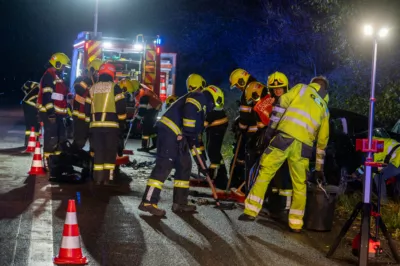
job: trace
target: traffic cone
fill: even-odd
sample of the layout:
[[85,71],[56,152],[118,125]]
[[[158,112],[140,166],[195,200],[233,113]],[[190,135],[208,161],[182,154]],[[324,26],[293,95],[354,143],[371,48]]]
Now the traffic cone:
[[44,170],[42,161],[41,152],[40,142],[38,141],[37,140],[36,145],[35,152],[33,158],[31,169],[28,173],[30,175],[44,175],[46,174]]
[[64,227],[60,250],[59,251],[59,255],[53,259],[54,264],[74,264],[83,265],[88,263],[87,257],[83,257],[80,242],[80,237],[79,228],[77,222],[75,200],[69,200],[68,205],[66,217]]
[[33,127],[31,127],[31,130],[28,142],[27,149],[24,151],[27,153],[31,153],[35,152],[36,141],[35,128]]

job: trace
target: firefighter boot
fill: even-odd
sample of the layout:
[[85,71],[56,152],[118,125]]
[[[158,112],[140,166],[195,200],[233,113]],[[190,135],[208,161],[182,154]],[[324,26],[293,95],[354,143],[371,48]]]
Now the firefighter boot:
[[177,213],[180,212],[194,212],[196,211],[196,207],[195,205],[183,204],[173,203],[172,207],[172,211]]
[[157,204],[156,204],[141,202],[138,208],[139,208],[139,210],[146,212],[148,212],[153,215],[161,217],[166,215],[166,211],[162,209],[158,208]]
[[148,148],[149,152],[151,150],[153,150],[157,148],[157,136],[153,136],[152,139],[152,146]]
[[142,136],[142,147],[137,149],[137,151],[142,152],[148,152],[149,150],[148,146],[149,144],[149,137],[147,136]]

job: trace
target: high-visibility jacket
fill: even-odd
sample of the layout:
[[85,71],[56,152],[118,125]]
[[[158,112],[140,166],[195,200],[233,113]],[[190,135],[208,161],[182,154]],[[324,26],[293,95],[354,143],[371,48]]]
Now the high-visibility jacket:
[[[382,152],[376,153],[373,154],[373,162],[384,163],[388,163],[392,164],[396,167],[400,167],[400,147],[396,147],[398,145],[400,145],[400,143],[394,140],[389,138],[385,138],[373,137],[374,140],[384,141],[384,149]],[[361,165],[357,170],[357,171],[360,175],[364,174],[364,165]],[[392,150],[395,146],[396,148],[392,153],[390,157],[386,162],[386,158]]]
[[28,81],[23,85],[27,93],[23,99],[22,102],[24,105],[29,105],[36,108],[36,106],[39,90],[39,84],[35,82]]
[[74,116],[81,120],[85,120],[86,122],[90,122],[90,117],[86,117],[85,112],[85,102],[89,92],[90,87],[93,85],[93,80],[86,76],[81,76],[76,79],[74,84],[75,94],[73,105],[73,116]]
[[37,106],[40,112],[47,113],[47,115],[51,115],[55,114],[62,115],[67,115],[67,97],[69,90],[62,79],[58,77],[55,67],[47,69],[40,82],[40,87],[38,95]]
[[278,103],[273,109],[275,113],[271,118],[272,121],[271,128],[275,129],[279,132],[283,132],[287,135],[292,137],[309,146],[313,147],[316,140],[317,155],[316,162],[316,170],[319,171],[323,169],[325,153],[325,149],[327,145],[329,137],[329,111],[326,102],[320,96],[318,92],[321,86],[315,83],[312,83],[308,85],[302,84],[298,84],[285,94],[281,96]]
[[90,118],[90,128],[120,128],[120,123],[122,127],[125,123],[126,117],[126,103],[123,90],[117,85],[111,81],[107,82],[98,82],[94,84],[91,88],[88,96],[85,102],[85,116]]

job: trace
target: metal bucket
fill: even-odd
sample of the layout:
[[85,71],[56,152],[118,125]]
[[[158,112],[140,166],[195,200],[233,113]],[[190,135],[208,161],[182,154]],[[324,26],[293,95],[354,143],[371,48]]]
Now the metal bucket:
[[337,195],[339,191],[338,187],[330,185],[326,186],[320,186],[316,184],[309,184],[307,190],[307,199],[304,220],[304,227],[309,230],[320,231],[331,231],[333,223],[335,208],[337,200]]

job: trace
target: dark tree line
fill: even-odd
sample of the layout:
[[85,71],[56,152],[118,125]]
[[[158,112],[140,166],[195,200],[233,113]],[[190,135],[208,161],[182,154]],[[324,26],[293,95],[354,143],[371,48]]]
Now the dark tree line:
[[201,72],[209,82],[226,88],[230,72],[237,67],[245,68],[264,83],[268,74],[274,71],[281,71],[288,75],[291,85],[301,82],[308,82],[312,76],[322,74],[328,77],[331,83],[331,106],[338,107],[366,114],[368,109],[368,93],[370,84],[372,45],[372,39],[363,36],[362,27],[368,21],[376,22],[376,27],[388,25],[391,29],[390,36],[379,42],[378,55],[377,88],[377,104],[376,115],[383,123],[392,124],[397,120],[400,109],[399,54],[396,43],[400,39],[396,12],[400,7],[400,1],[392,0],[354,0],[350,1],[344,0],[239,0],[235,1],[223,0],[219,1],[199,0],[192,6],[183,5],[184,0],[180,0],[182,7],[173,18],[173,23],[180,26],[172,32],[170,46],[179,53],[179,77],[182,81],[192,72]]

